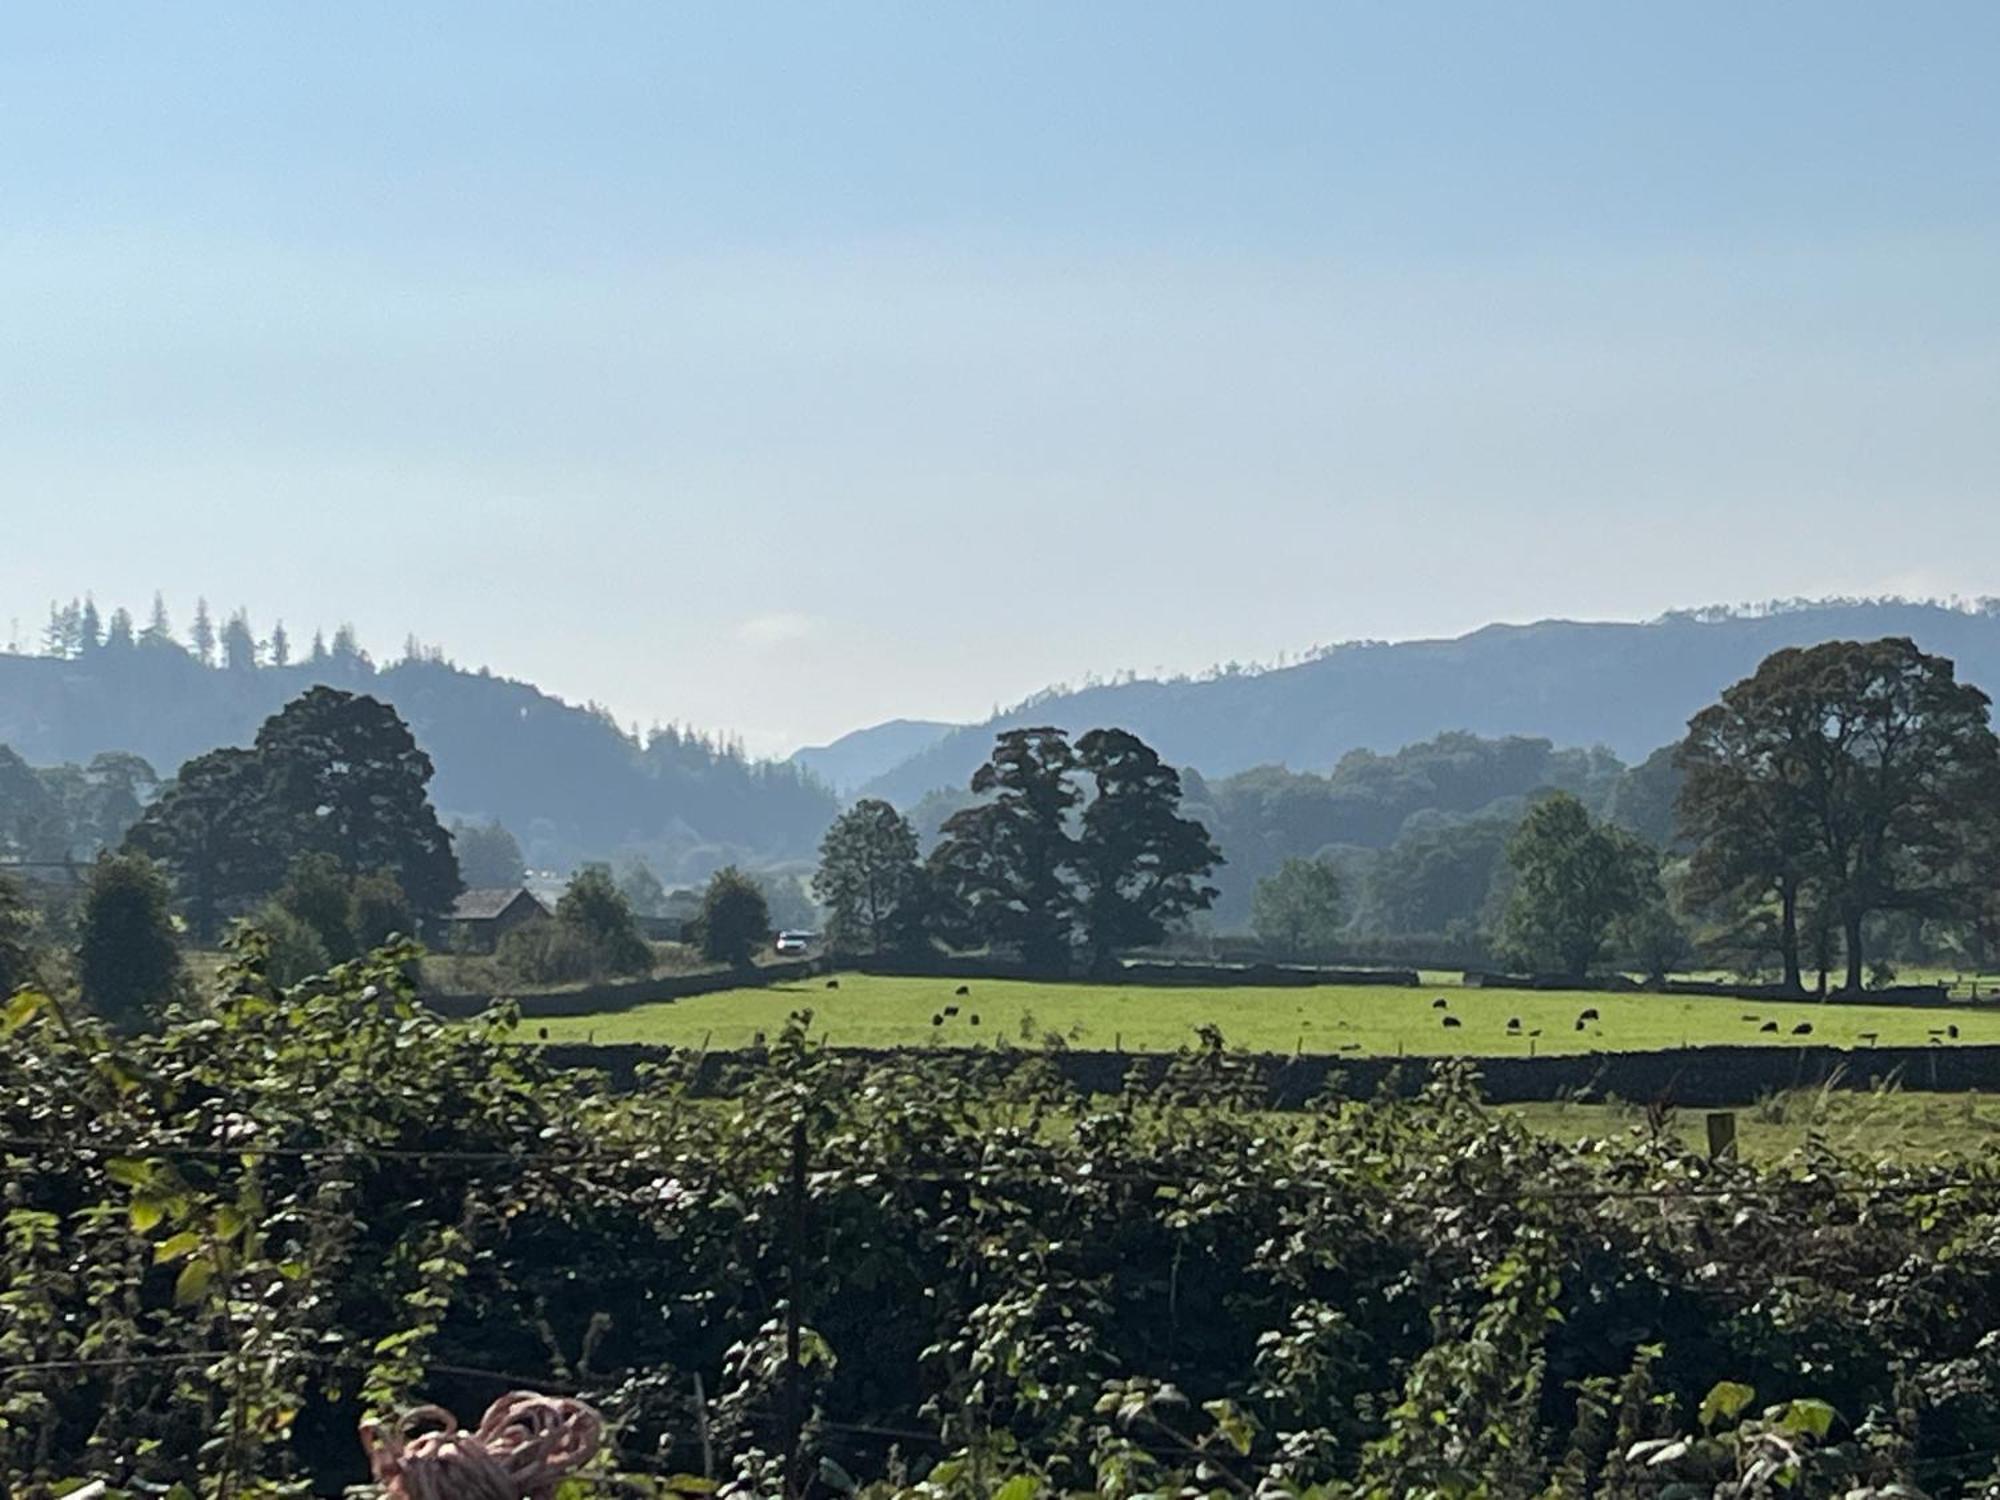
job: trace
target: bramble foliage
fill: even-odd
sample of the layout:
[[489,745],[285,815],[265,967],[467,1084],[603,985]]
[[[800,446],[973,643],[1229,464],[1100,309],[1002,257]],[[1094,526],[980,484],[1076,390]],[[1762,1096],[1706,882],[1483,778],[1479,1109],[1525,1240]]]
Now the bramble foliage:
[[[1338,1102],[1287,1117],[1261,1111],[1254,1073],[1210,1032],[1149,1095],[1080,1096],[1033,1055],[862,1062],[813,1046],[806,1016],[701,1098],[691,1061],[614,1098],[517,1044],[510,1012],[449,1026],[416,1007],[402,978],[410,952],[386,950],[280,995],[249,935],[217,994],[156,1035],[116,1040],[69,1007],[30,993],[9,1005],[0,1064],[0,1488],[28,1500],[86,1474],[124,1493],[326,1494],[362,1477],[355,1420],[421,1396],[467,1414],[516,1384],[578,1390],[608,1414],[628,1492],[662,1494],[710,1452],[717,1477],[745,1495],[778,1491],[791,1391],[801,1398],[800,1465],[816,1493],[920,1491],[926,1500],[1055,1494],[1567,1495],[1967,1493],[1993,1474],[2000,1429],[1999,1176],[1961,1162],[1943,1179],[1810,1150],[1772,1170],[1690,1157],[1664,1132],[1566,1148],[1477,1103],[1465,1073],[1444,1069],[1418,1099]],[[800,1320],[797,1386],[784,1350],[791,1310]]]

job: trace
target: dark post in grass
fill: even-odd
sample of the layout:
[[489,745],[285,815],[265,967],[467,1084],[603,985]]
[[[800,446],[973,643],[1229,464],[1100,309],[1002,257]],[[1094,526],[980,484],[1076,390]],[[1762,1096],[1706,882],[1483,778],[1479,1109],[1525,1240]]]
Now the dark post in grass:
[[1735,1158],[1737,1150],[1736,1117],[1734,1111],[1711,1111],[1706,1114],[1706,1127],[1709,1158],[1714,1162]]

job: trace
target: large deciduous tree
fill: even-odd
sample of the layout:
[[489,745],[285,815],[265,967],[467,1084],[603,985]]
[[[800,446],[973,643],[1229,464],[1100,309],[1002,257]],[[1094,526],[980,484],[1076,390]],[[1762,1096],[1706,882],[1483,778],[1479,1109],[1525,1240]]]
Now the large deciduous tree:
[[820,863],[813,879],[813,895],[829,912],[830,939],[837,949],[878,954],[901,943],[909,934],[922,877],[917,836],[909,821],[885,800],[863,798],[833,822],[820,845]]
[[256,751],[225,747],[188,761],[132,828],[124,847],[158,861],[169,877],[199,942],[212,941],[223,918],[238,913],[277,887],[287,865],[285,830],[274,820],[268,766]]
[[1625,831],[1594,822],[1580,801],[1566,793],[1555,793],[1533,806],[1510,842],[1507,855],[1514,876],[1503,923],[1503,946],[1514,960],[1537,972],[1583,978],[1599,957],[1615,923],[1639,911],[1649,894],[1648,881],[1656,883],[1657,854]]
[[1073,863],[1078,879],[1076,903],[1085,942],[1096,965],[1108,964],[1119,950],[1159,942],[1171,924],[1212,905],[1219,892],[1206,879],[1224,859],[1203,825],[1180,814],[1181,775],[1140,738],[1123,729],[1095,729],[1083,735],[1076,745],[1077,764],[1094,781],[1094,795],[1085,808]]
[[[2000,877],[2000,742],[1991,728],[1987,695],[1957,680],[1952,661],[1922,652],[1906,638],[1780,650],[1694,721],[1682,754],[1689,778],[1682,799],[1683,818],[1697,842],[1696,865],[1742,874],[1741,890],[1786,898],[1785,887],[1808,892],[1843,939],[1846,990],[1858,991],[1865,981],[1865,923],[1882,911],[1965,921],[1975,919]],[[1796,930],[1786,977],[1797,983]]]
[[970,788],[984,800],[947,818],[929,864],[949,935],[1014,949],[1031,968],[1056,973],[1067,967],[1073,942],[1074,920],[1070,877],[1077,853],[1068,820],[1081,795],[1071,780],[1077,757],[1063,731],[1049,726],[1002,731],[990,759],[975,772]]
[[421,916],[434,916],[448,909],[462,887],[449,836],[440,825],[426,790],[435,768],[394,709],[371,697],[317,685],[267,721],[256,736],[255,753],[268,765],[278,815],[286,822],[295,850],[330,854],[352,873],[385,871],[392,875]]

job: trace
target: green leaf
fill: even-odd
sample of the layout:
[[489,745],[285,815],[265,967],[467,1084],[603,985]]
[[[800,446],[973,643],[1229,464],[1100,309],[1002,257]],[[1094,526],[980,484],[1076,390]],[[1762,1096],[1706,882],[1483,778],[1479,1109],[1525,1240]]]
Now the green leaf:
[[1031,1475],[1018,1474],[1009,1479],[994,1492],[992,1500],[1034,1500],[1039,1488],[1036,1481]]
[[164,1202],[148,1195],[134,1198],[128,1213],[129,1221],[135,1233],[145,1234],[162,1222],[166,1211]]
[[1811,1398],[1802,1398],[1790,1402],[1781,1419],[1781,1425],[1795,1433],[1804,1433],[1820,1439],[1826,1438],[1837,1415],[1833,1407],[1822,1400]]
[[7,1002],[3,1013],[0,1013],[0,1033],[9,1034],[19,1029],[40,1014],[50,1003],[47,995],[33,990],[24,989],[14,994]]
[[226,1242],[235,1239],[245,1226],[245,1216],[241,1211],[230,1205],[222,1205],[217,1209],[214,1220],[216,1236]]
[[1702,1402],[1697,1416],[1703,1429],[1712,1429],[1718,1422],[1734,1420],[1755,1398],[1755,1388],[1739,1382],[1723,1381],[1716,1384]]
[[105,1165],[106,1174],[115,1182],[127,1187],[138,1188],[150,1186],[155,1178],[155,1165],[150,1162],[127,1158],[111,1158]]
[[189,1306],[201,1300],[210,1286],[213,1276],[213,1266],[205,1259],[192,1259],[184,1266],[176,1280],[174,1290],[174,1299],[176,1306]]
[[200,1246],[201,1237],[197,1231],[187,1230],[174,1235],[159,1244],[154,1250],[154,1265],[164,1265],[194,1252]]

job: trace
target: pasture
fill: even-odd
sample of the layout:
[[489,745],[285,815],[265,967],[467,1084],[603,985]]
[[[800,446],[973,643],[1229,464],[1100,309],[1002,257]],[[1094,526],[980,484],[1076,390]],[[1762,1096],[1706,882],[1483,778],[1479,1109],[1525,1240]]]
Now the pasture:
[[1712,1043],[1855,1047],[1926,1044],[1936,1031],[1941,1042],[2000,1043],[2000,1009],[1933,1009],[1810,1001],[1778,1002],[1579,991],[1530,992],[1470,989],[1441,984],[1412,989],[1363,986],[1292,988],[1144,986],[1005,980],[956,981],[949,979],[843,975],[831,989],[824,980],[739,990],[591,1015],[531,1020],[525,1029],[554,1041],[647,1043],[729,1050],[775,1035],[793,1011],[811,1009],[814,1033],[837,1047],[1037,1046],[1053,1033],[1073,1048],[1169,1051],[1191,1044],[1202,1026],[1218,1026],[1229,1045],[1259,1052],[1488,1057],[1607,1051],[1646,1051]]

